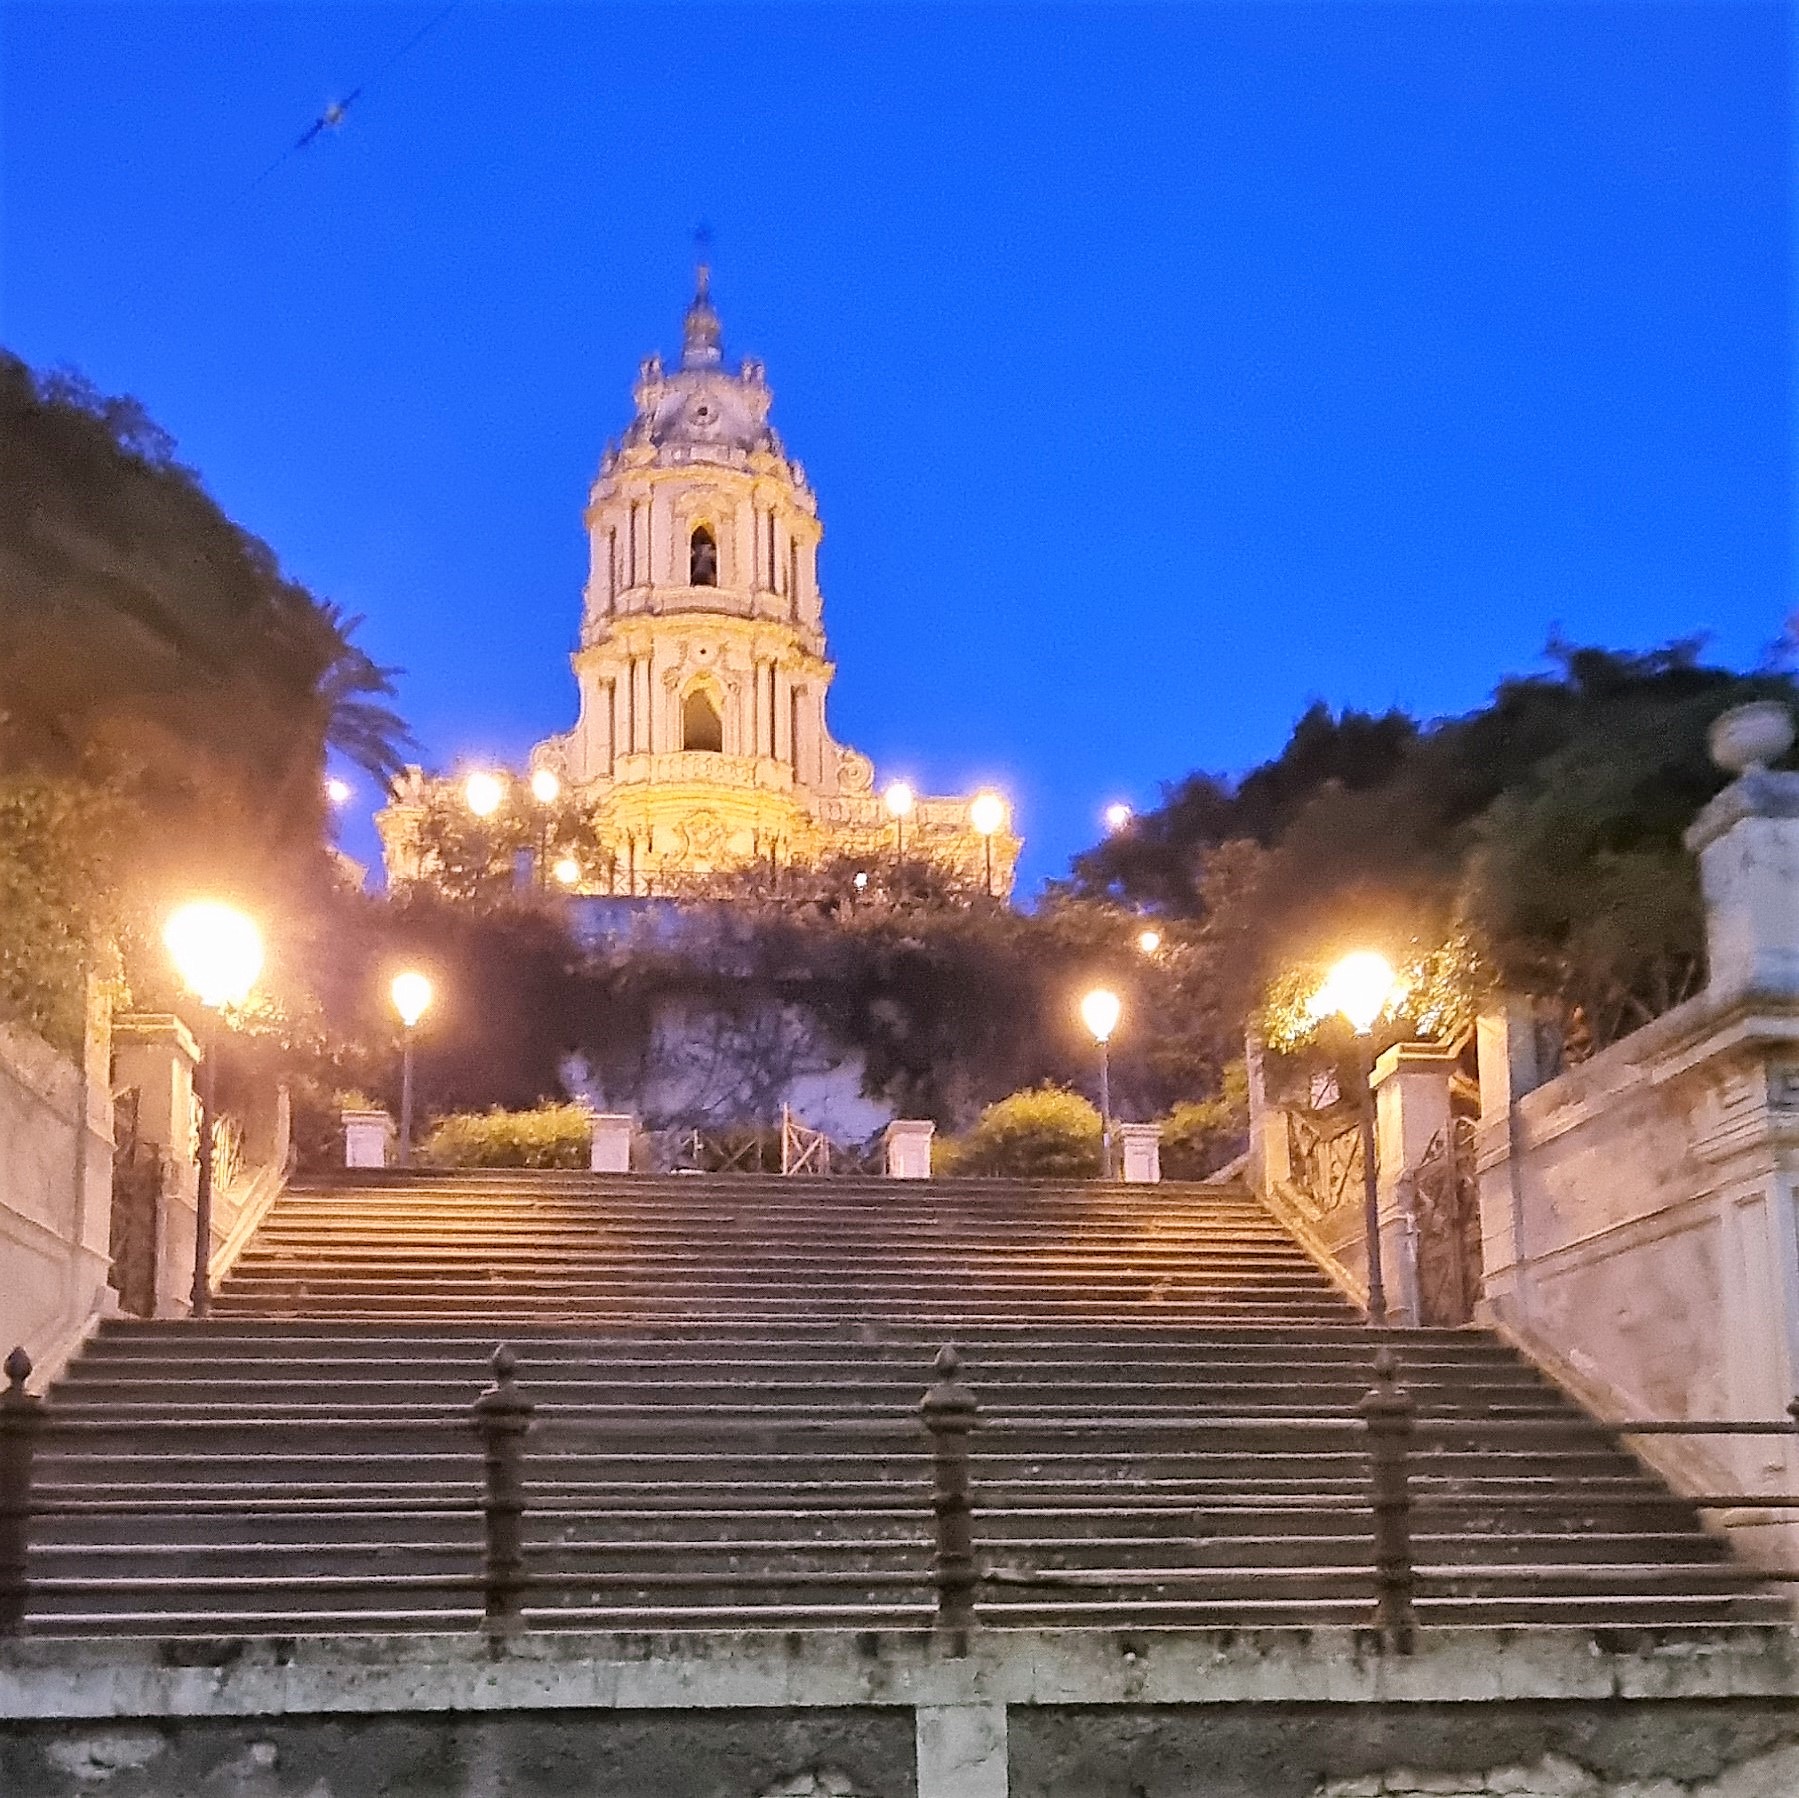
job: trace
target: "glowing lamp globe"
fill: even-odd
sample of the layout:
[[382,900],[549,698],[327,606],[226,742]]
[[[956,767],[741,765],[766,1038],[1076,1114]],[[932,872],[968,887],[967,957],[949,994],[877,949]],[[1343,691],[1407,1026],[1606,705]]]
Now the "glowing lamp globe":
[[324,784],[325,794],[329,803],[335,806],[340,807],[348,803],[352,795],[352,790],[349,784],[341,778],[333,776],[327,779]]
[[1394,970],[1384,957],[1373,951],[1359,951],[1346,956],[1333,967],[1308,1008],[1314,1019],[1337,1013],[1346,1018],[1358,1035],[1366,1035],[1393,998],[1398,984]]
[[499,778],[490,772],[478,771],[469,775],[464,783],[463,796],[468,809],[476,818],[487,818],[498,810],[504,798],[504,788]]
[[416,1026],[431,1004],[433,997],[432,982],[418,971],[405,971],[395,977],[390,988],[392,1002],[405,1027],[409,1030]]
[[998,832],[1006,823],[1006,804],[999,794],[989,791],[984,791],[976,795],[970,806],[969,817],[973,829],[981,836],[989,837]]
[[1161,948],[1163,938],[1160,932],[1152,928],[1141,930],[1136,940],[1139,951],[1147,956],[1153,956]]
[[897,819],[909,816],[914,809],[915,795],[910,785],[903,781],[896,781],[887,787],[883,796],[886,809],[889,815]]
[[1133,816],[1132,806],[1123,802],[1114,802],[1106,807],[1103,816],[1107,829],[1114,833],[1121,831],[1130,824]]
[[184,984],[210,1009],[243,1004],[262,969],[265,954],[259,929],[247,915],[226,904],[212,901],[195,901],[183,905],[169,916],[163,932],[164,943]]
[[530,779],[530,789],[537,802],[546,805],[553,804],[561,793],[561,781],[553,770],[541,767],[533,772]]
[[1095,989],[1084,996],[1080,1004],[1080,1012],[1084,1023],[1097,1042],[1106,1044],[1121,1018],[1122,1006],[1118,995],[1106,989]]
[[570,887],[577,885],[581,877],[581,866],[573,857],[563,857],[555,862],[552,872],[556,880],[562,885]]

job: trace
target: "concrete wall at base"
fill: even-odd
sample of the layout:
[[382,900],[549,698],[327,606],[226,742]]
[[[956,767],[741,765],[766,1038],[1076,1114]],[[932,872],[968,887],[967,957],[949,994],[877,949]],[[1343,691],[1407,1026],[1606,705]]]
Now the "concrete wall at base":
[[1790,1706],[1683,1703],[1605,1706],[1489,1703],[1395,1707],[1314,1704],[1016,1708],[1010,1716],[1011,1798],[1407,1798],[1783,1798],[1799,1793],[1799,1718]]
[[491,1647],[476,1633],[236,1641],[28,1638],[0,1643],[0,1791],[16,1798],[365,1798],[408,1792],[438,1798],[1007,1798],[1738,1798],[1792,1798],[1799,1790],[1799,1628],[1767,1625],[1705,1631],[1593,1632],[1569,1628],[1425,1629],[1412,1655],[1387,1654],[1367,1630],[976,1630],[964,1656],[945,1654],[926,1631],[543,1632]]
[[72,1730],[55,1726],[7,1730],[0,1738],[0,1789],[10,1798],[55,1798],[101,1791],[109,1798],[385,1798],[401,1793],[426,1798],[572,1798],[774,1798],[788,1793],[852,1798],[919,1798],[913,1770],[913,1718],[906,1709],[850,1711],[567,1712],[452,1719],[429,1715],[273,1718],[237,1725],[191,1722],[171,1727],[121,1721]]
[[111,1208],[112,1126],[109,1069],[110,1020],[103,991],[96,982],[91,988],[84,1051],[79,1061],[66,1057],[29,1031],[0,1024],[0,1355],[19,1343],[48,1372],[73,1350],[92,1321],[113,1305],[108,1281]]

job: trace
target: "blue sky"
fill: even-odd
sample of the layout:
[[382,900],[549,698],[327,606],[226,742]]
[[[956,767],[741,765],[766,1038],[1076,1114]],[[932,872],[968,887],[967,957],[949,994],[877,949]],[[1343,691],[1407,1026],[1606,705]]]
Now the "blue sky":
[[[1549,634],[1636,648],[1704,630],[1726,660],[1753,662],[1792,611],[1789,15],[1777,4],[1182,4],[1177,6],[561,5],[466,0],[391,68],[373,75],[440,7],[23,3],[0,20],[0,342],[143,399],[224,505],[315,589],[366,616],[366,645],[406,670],[401,701],[433,760],[520,753],[571,718],[585,489],[645,352],[676,348],[696,222],[710,223],[728,348],[768,361],[779,424],[821,495],[835,733],[934,790],[994,780],[1015,794],[1033,884],[1096,834],[1099,807],[1197,768],[1236,772],[1275,752],[1308,701],[1452,713],[1535,660]],[[327,104],[367,81],[341,127],[257,178]]]

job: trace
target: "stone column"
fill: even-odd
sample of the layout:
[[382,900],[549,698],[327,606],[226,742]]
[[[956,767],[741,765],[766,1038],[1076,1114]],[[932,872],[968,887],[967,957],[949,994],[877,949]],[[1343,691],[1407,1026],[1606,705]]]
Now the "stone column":
[[884,1133],[886,1176],[899,1179],[929,1179],[931,1172],[931,1154],[935,1126],[930,1120],[893,1120]]
[[390,1165],[396,1134],[394,1119],[381,1109],[346,1109],[341,1113],[345,1140],[345,1167],[351,1169],[381,1169]]
[[1160,1183],[1159,1145],[1160,1127],[1153,1123],[1120,1123],[1114,1125],[1114,1133],[1122,1151],[1122,1178],[1127,1183]]
[[158,1146],[168,1166],[157,1230],[155,1311],[158,1316],[185,1315],[191,1306],[197,1195],[199,1110],[194,1075],[201,1055],[196,1040],[179,1018],[166,1014],[125,1014],[116,1020],[113,1033],[113,1081],[116,1088],[135,1088],[138,1093],[138,1133],[141,1141]]
[[1785,707],[1773,702],[1738,708],[1717,720],[1712,736],[1714,757],[1741,775],[1702,810],[1684,839],[1698,857],[1706,909],[1709,993],[1716,997],[1753,993],[1799,1000],[1799,773],[1771,773],[1764,763],[1778,758],[1792,742],[1793,726]]
[[[1737,777],[1700,812],[1684,839],[1699,860],[1706,915],[1708,978],[1705,996],[1716,1020],[1713,1042],[1683,1058],[1706,1083],[1691,1115],[1694,1151],[1721,1183],[1724,1221],[1722,1313],[1730,1322],[1720,1347],[1728,1398],[1739,1414],[1776,1416],[1799,1384],[1799,774],[1768,769],[1793,745],[1794,717],[1784,702],[1766,701],[1732,709],[1715,721],[1710,738],[1714,760]],[[1797,1489],[1799,1454],[1790,1440],[1739,1444],[1733,1459],[1755,1490]],[[1762,1555],[1790,1568],[1799,1567],[1799,1519],[1785,1512],[1762,1523],[1742,1518]]]
[[1455,1057],[1438,1047],[1404,1042],[1386,1050],[1376,1061],[1372,1081],[1375,1096],[1382,1254],[1389,1287],[1388,1302],[1392,1316],[1415,1325],[1419,1320],[1418,1250],[1416,1221],[1408,1181],[1436,1137],[1446,1134],[1450,1120],[1450,1082]]
[[1488,1002],[1477,1020],[1476,1033],[1481,1109],[1475,1140],[1475,1166],[1479,1192],[1482,1250],[1481,1315],[1489,1322],[1515,1318],[1527,1281],[1526,1223],[1514,1158],[1518,1101],[1540,1083],[1536,1013],[1532,1000],[1515,994],[1498,994]]

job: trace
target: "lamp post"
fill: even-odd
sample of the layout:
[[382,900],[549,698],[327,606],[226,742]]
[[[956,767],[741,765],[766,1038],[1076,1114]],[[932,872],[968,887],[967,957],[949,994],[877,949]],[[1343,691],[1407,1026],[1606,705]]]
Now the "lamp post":
[[994,881],[992,840],[995,833],[1003,827],[1006,821],[1006,804],[998,793],[987,790],[976,795],[970,806],[969,817],[972,828],[982,837],[984,849],[985,891],[990,898],[994,893]]
[[232,907],[216,901],[194,901],[178,907],[165,922],[163,940],[182,982],[203,1006],[201,1033],[200,1138],[195,1201],[195,1242],[191,1297],[192,1316],[205,1317],[210,1310],[209,1270],[216,1119],[216,1071],[219,1046],[218,1015],[226,1005],[242,1005],[263,968],[264,952],[260,933],[251,918]]
[[1373,1091],[1372,1027],[1394,997],[1399,982],[1390,964],[1378,953],[1360,950],[1345,957],[1334,966],[1308,1008],[1316,1019],[1335,1014],[1343,1016],[1355,1033],[1359,1087],[1359,1119],[1364,1181],[1364,1215],[1368,1269],[1368,1324],[1384,1326],[1387,1316],[1381,1241],[1376,1131]]
[[1106,989],[1094,989],[1084,996],[1080,1005],[1082,1019],[1098,1045],[1100,1053],[1100,1107],[1102,1126],[1102,1177],[1109,1180],[1113,1174],[1112,1128],[1109,1083],[1109,1039],[1120,1019],[1122,1006],[1118,995]]
[[398,1154],[400,1167],[406,1168],[411,1166],[414,1093],[414,1029],[432,1002],[433,990],[430,980],[420,972],[409,970],[397,975],[391,983],[390,995],[403,1027],[402,1088]]
[[894,820],[896,833],[896,862],[904,862],[904,837],[905,819],[912,813],[915,803],[915,795],[910,785],[903,781],[895,781],[886,788],[883,797],[886,810]]
[[561,793],[561,780],[551,768],[539,767],[532,772],[529,783],[531,794],[540,807],[539,826],[535,867],[536,883],[541,890],[547,887],[549,871],[547,865],[551,810]]
[[468,775],[464,783],[463,798],[469,812],[477,818],[485,820],[497,812],[504,799],[504,786],[499,776],[484,770],[478,770]]

